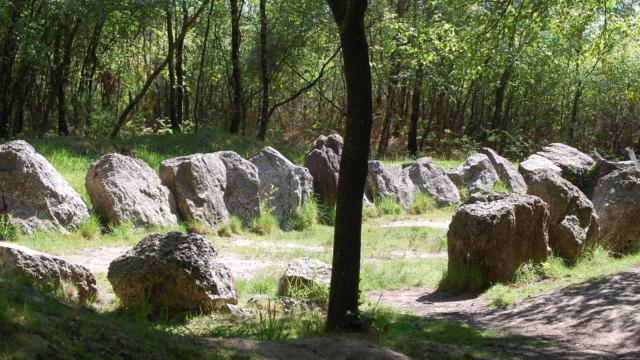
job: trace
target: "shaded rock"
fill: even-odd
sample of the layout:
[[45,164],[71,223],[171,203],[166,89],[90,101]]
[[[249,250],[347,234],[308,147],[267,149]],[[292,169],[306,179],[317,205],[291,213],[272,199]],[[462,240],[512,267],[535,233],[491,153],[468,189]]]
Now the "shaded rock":
[[158,234],[147,236],[134,247],[113,261],[109,266],[108,279],[112,285],[115,293],[126,307],[138,307],[149,305],[155,312],[165,306],[171,309],[181,311],[200,310],[207,313],[220,309],[226,304],[237,304],[237,296],[230,270],[217,260],[217,254],[209,240],[203,236],[192,234],[186,235],[176,232],[165,234]]
[[595,161],[589,156],[570,146],[559,143],[553,143],[545,147],[536,154],[549,160],[562,169],[564,176],[570,180],[575,177],[580,177],[586,175],[595,164]]
[[0,242],[0,275],[7,277],[20,277],[36,283],[51,290],[57,290],[61,288],[63,282],[68,282],[74,285],[78,292],[78,300],[84,302],[96,296],[97,292],[96,280],[93,274],[86,268],[82,266],[72,264],[62,259],[21,246],[4,242]]
[[518,171],[514,164],[505,158],[499,155],[492,149],[486,147],[481,149],[481,153],[487,156],[496,171],[501,182],[514,192],[523,194],[527,194],[527,186],[523,177]]
[[462,182],[469,190],[472,193],[480,191],[492,191],[495,184],[500,181],[499,177],[491,162],[487,156],[483,154],[473,154],[463,164],[461,168],[461,176]]
[[555,172],[561,175],[562,173],[562,169],[554,164],[552,161],[537,154],[532,154],[534,155],[529,156],[525,161],[521,162],[518,169],[525,179],[530,173],[535,172],[539,170],[547,170]]
[[417,190],[427,194],[433,198],[439,206],[447,206],[460,202],[460,195],[456,186],[445,173],[443,169],[431,162],[431,158],[425,158],[417,161],[404,169],[415,188]]
[[405,208],[409,207],[413,199],[414,186],[407,174],[400,166],[388,166],[379,161],[369,161],[368,166],[368,171],[365,192],[368,198],[373,201],[380,199],[389,197],[395,199],[399,204]]
[[318,260],[307,258],[299,258],[291,261],[287,264],[287,268],[284,274],[278,281],[277,296],[291,296],[291,291],[302,291],[316,288],[317,287],[324,287],[328,288],[331,280],[331,266]]
[[637,157],[634,150],[632,148],[628,147],[627,146],[624,150],[626,154],[628,159],[633,162],[637,165],[638,163]]
[[224,194],[224,200],[227,208],[230,214],[239,217],[246,226],[255,218],[259,217],[260,213],[260,203],[259,192],[260,182],[257,167],[236,153],[231,151],[224,151],[215,153],[223,163],[226,169],[226,188]]
[[309,171],[313,178],[314,189],[323,204],[330,205],[335,204],[337,197],[339,175],[343,144],[343,140],[341,136],[337,134],[327,136],[321,136],[315,141],[311,150],[306,156],[304,165]]
[[538,170],[528,174],[525,179],[528,186],[528,193],[539,197],[549,206],[549,243],[553,252],[569,262],[575,262],[581,253],[584,245],[593,245],[597,242],[599,234],[599,226],[598,219],[592,203],[578,188],[562,177],[557,172],[546,170]]
[[249,160],[257,167],[260,181],[260,198],[266,200],[267,206],[272,209],[274,215],[278,220],[282,228],[287,225],[289,216],[307,197],[312,196],[313,188],[313,179],[308,169],[301,167],[295,165],[276,150],[270,147],[265,148]]
[[231,304],[225,304],[223,308],[222,309],[223,312],[239,317],[251,317],[254,315],[252,311],[251,310],[237,305]]
[[118,223],[129,219],[136,226],[147,226],[151,225],[164,226],[177,224],[177,211],[173,196],[168,188],[162,185],[160,179],[154,170],[147,165],[144,161],[118,154],[108,154],[103,156],[97,161],[91,164],[85,180],[85,186],[95,210],[102,218],[110,223]]
[[462,173],[461,175],[462,168],[460,165],[459,167],[453,168],[442,168],[446,176],[459,188],[463,186]]
[[160,177],[162,184],[171,190],[181,217],[186,220],[196,219],[208,225],[213,226],[225,222],[229,219],[229,214],[223,197],[227,183],[226,168],[218,156],[214,154],[196,154],[188,156],[175,158],[162,161],[160,165]]
[[640,169],[635,168],[624,170],[616,171],[600,179],[594,191],[593,202],[600,219],[600,238],[602,242],[616,252],[624,254],[640,251],[640,233],[637,228],[640,223]]
[[89,211],[87,206],[76,191],[67,183],[56,169],[27,142],[19,140],[5,143],[0,146],[0,210],[0,214],[7,215],[9,221],[18,227],[24,232],[30,233],[37,229],[58,228],[75,228],[89,217]]
[[482,286],[497,282],[510,282],[519,266],[528,262],[543,262],[549,255],[547,225],[549,214],[547,205],[538,197],[523,194],[507,193],[491,193],[472,196],[470,201],[459,208],[452,220],[448,234],[448,274],[468,273],[472,271],[477,272],[481,278]]

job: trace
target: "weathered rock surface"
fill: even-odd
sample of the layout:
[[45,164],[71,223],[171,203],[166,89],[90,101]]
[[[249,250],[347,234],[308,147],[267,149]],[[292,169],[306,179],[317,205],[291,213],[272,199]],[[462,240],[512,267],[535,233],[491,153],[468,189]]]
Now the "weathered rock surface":
[[316,139],[310,152],[306,154],[304,166],[308,168],[313,178],[315,192],[318,194],[323,204],[330,205],[335,204],[337,197],[338,183],[343,144],[343,140],[341,136],[337,134],[326,136],[321,136]]
[[526,178],[529,194],[537,196],[547,203],[550,215],[549,222],[549,244],[553,251],[562,258],[570,262],[575,262],[581,253],[585,245],[593,245],[597,242],[599,235],[599,226],[598,219],[592,203],[578,188],[562,177],[557,172],[546,170],[538,170],[528,174]]
[[379,199],[388,197],[393,198],[404,208],[408,208],[413,200],[414,186],[407,174],[400,166],[388,166],[379,161],[369,161],[368,166],[368,171],[365,192],[368,198],[373,201]]
[[181,217],[186,220],[196,219],[208,225],[213,226],[229,220],[229,214],[224,199],[224,195],[227,184],[226,168],[218,156],[214,154],[196,154],[165,160],[160,164],[160,177],[162,184],[171,190]]
[[267,205],[273,209],[273,214],[279,221],[281,227],[286,227],[291,212],[297,208],[307,197],[312,196],[313,190],[313,179],[308,169],[301,167],[295,165],[276,150],[270,147],[265,148],[249,160],[257,167],[260,181],[260,195],[261,199],[266,200]]
[[84,302],[97,295],[96,279],[89,270],[82,266],[72,264],[62,259],[21,246],[9,243],[0,242],[0,275],[12,277],[20,277],[36,283],[46,288],[56,290],[61,287],[63,281],[69,282],[74,285],[78,292],[78,300]]
[[507,159],[499,155],[492,149],[486,147],[481,149],[481,153],[487,156],[497,173],[501,182],[514,192],[523,194],[527,194],[527,186],[523,177],[518,171],[514,164]]
[[459,188],[463,186],[462,176],[461,174],[462,168],[460,165],[459,167],[453,168],[444,168],[443,170],[444,172],[451,181]]
[[91,164],[85,180],[85,186],[95,210],[107,221],[111,223],[118,223],[129,219],[136,226],[147,226],[151,225],[164,226],[172,225],[177,223],[177,211],[173,196],[168,188],[161,184],[160,179],[154,170],[147,165],[144,161],[118,154],[107,154],[97,161]]
[[226,169],[226,189],[224,193],[224,200],[227,208],[230,214],[239,217],[245,225],[251,223],[252,220],[260,215],[260,203],[259,192],[260,182],[257,167],[247,160],[243,158],[238,154],[232,151],[215,152],[223,163]]
[[113,261],[109,266],[108,279],[112,285],[115,293],[126,307],[137,307],[148,305],[156,311],[165,306],[179,311],[200,310],[205,313],[221,309],[225,304],[237,304],[237,296],[230,270],[217,260],[217,254],[209,240],[202,236],[193,234],[187,235],[174,232],[166,234],[157,234],[148,236],[127,252]]
[[640,219],[640,169],[634,168],[614,172],[600,179],[594,191],[593,202],[600,219],[600,238],[602,242],[616,252],[625,254],[640,251],[640,233],[639,229]]
[[0,145],[0,210],[0,214],[7,215],[10,221],[24,232],[30,233],[37,229],[58,228],[75,228],[90,215],[87,206],[76,191],[67,183],[56,169],[28,143],[24,141],[12,141]]
[[537,155],[541,156],[551,161],[556,165],[561,168],[565,176],[586,174],[595,163],[595,161],[589,156],[570,146],[559,143],[553,143],[544,147],[541,151],[537,152]]
[[277,296],[290,296],[292,291],[302,291],[312,289],[316,287],[324,287],[328,288],[331,280],[331,266],[318,260],[307,258],[299,258],[291,261],[287,264],[287,268],[285,272],[278,282]]
[[468,273],[471,269],[479,272],[484,286],[496,282],[510,282],[519,266],[530,261],[541,262],[547,258],[550,252],[548,245],[547,223],[549,216],[548,207],[540,198],[529,195],[509,193],[490,193],[473,196],[469,202],[459,208],[452,220],[448,234],[448,254],[449,258],[448,269],[449,273]]
[[483,154],[473,154],[463,164],[461,170],[461,178],[464,185],[468,187],[469,191],[472,193],[480,191],[492,191],[495,184],[500,181],[499,177],[491,162],[487,156]]
[[412,182],[416,190],[420,191],[427,194],[433,198],[439,206],[448,206],[460,202],[460,195],[456,186],[445,173],[441,167],[432,163],[431,158],[424,158],[417,161],[404,169],[404,171]]
[[547,170],[555,172],[562,175],[562,169],[554,164],[552,161],[537,154],[532,154],[534,155],[529,156],[525,161],[521,162],[518,169],[525,179],[530,173],[535,172],[541,170]]

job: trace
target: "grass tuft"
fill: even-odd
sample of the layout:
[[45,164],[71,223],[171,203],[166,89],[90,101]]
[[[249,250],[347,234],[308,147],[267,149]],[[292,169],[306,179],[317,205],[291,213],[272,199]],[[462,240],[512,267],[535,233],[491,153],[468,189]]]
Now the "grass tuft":
[[413,215],[419,215],[428,213],[437,210],[437,205],[435,201],[432,197],[425,193],[421,192],[416,192],[414,196],[411,204],[409,208],[409,213]]
[[5,241],[13,241],[19,238],[21,234],[21,232],[19,228],[11,222],[7,216],[0,216],[0,240]]
[[88,240],[94,240],[100,235],[102,231],[101,222],[97,214],[91,213],[89,218],[79,225],[78,230],[82,236],[84,238]]
[[265,235],[269,234],[278,229],[278,221],[274,215],[264,207],[262,207],[259,217],[253,220],[250,226],[250,231],[256,234],[261,235]]
[[492,189],[492,192],[509,193],[513,192],[512,191],[507,185],[500,181],[499,181],[495,183]]
[[227,222],[220,225],[217,232],[218,236],[223,237],[231,237],[234,235],[238,235],[242,233],[242,221],[235,215],[230,217],[230,218]]
[[486,282],[479,268],[467,266],[466,268],[453,270],[454,271],[448,270],[443,273],[438,285],[438,290],[439,290],[454,294],[465,293],[476,293],[486,288]]
[[295,231],[303,231],[308,229],[317,224],[318,224],[319,214],[320,210],[318,205],[314,197],[307,197],[300,206],[297,207],[292,213],[288,222],[288,229]]
[[394,198],[390,197],[384,197],[375,200],[375,206],[379,213],[383,215],[398,215],[402,213],[403,209]]

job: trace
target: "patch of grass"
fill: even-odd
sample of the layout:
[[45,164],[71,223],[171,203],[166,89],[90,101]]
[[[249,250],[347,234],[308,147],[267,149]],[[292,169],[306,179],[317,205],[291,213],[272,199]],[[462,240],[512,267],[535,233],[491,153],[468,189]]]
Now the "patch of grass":
[[91,213],[89,218],[79,225],[78,230],[82,236],[84,238],[88,240],[92,240],[96,238],[100,235],[102,231],[102,227],[101,222],[97,214]]
[[427,285],[434,286],[442,273],[446,268],[447,263],[446,259],[435,258],[433,259],[409,259],[389,261],[365,261],[362,266],[360,287],[362,291],[378,289],[383,289],[390,290],[424,286]]
[[134,226],[132,220],[126,219],[116,224],[112,224],[108,226],[108,232],[111,237],[120,238],[124,240],[129,240],[133,237],[134,233]]
[[256,234],[261,235],[265,235],[269,234],[278,229],[278,221],[274,215],[264,207],[262,207],[259,217],[253,220],[250,226],[250,231]]
[[288,296],[294,299],[303,300],[308,300],[312,303],[320,307],[321,309],[326,310],[329,302],[329,287],[321,284],[313,280],[310,284],[304,284],[300,282],[289,282],[288,287]]
[[499,181],[495,183],[492,189],[492,192],[511,193],[512,191],[507,185],[500,181]]
[[433,211],[437,209],[437,205],[435,200],[427,194],[422,192],[415,192],[413,199],[408,211],[411,214],[415,215],[419,215],[426,214]]
[[514,278],[514,283],[506,285],[502,284],[495,284],[482,295],[495,306],[507,305],[550,290],[591,281],[623,271],[633,266],[640,264],[640,253],[628,255],[618,258],[614,257],[609,251],[599,245],[585,251],[573,266],[567,264],[560,258],[552,257],[542,264],[527,264],[518,269]]
[[461,204],[462,204],[466,203],[469,199],[471,195],[471,194],[468,188],[466,187],[461,187],[459,190],[460,197],[461,201],[460,199]]
[[[335,205],[327,206],[323,205],[319,205],[319,223],[325,225],[333,226],[335,225],[336,215],[336,207]],[[364,214],[364,210],[363,208],[363,212]]]
[[374,203],[377,210],[380,214],[385,215],[397,215],[403,213],[403,208],[394,198],[390,197],[384,197],[382,198],[376,199]]
[[184,224],[186,228],[186,232],[190,234],[197,234],[205,236],[216,233],[213,228],[206,224],[202,221],[194,218],[188,221]]
[[448,270],[443,273],[438,285],[438,290],[439,290],[455,294],[467,292],[468,293],[476,293],[486,288],[486,283],[480,270],[474,267],[468,266],[463,268],[459,268],[454,270]]
[[382,216],[382,215],[375,205],[371,206],[367,206],[363,207],[362,215],[363,221],[364,222],[368,221],[369,220],[376,219]]
[[13,224],[11,222],[6,216],[0,216],[0,241],[15,241],[21,236],[21,232],[19,228]]
[[258,275],[250,279],[242,278],[238,278],[236,281],[236,289],[239,296],[239,303],[245,303],[251,297],[257,295],[275,296],[276,292],[277,282],[282,272],[274,269],[267,271],[263,271]]
[[230,218],[227,222],[220,225],[217,232],[218,236],[225,237],[230,237],[234,235],[238,235],[242,233],[242,221],[235,215],[230,217]]
[[307,197],[292,213],[289,219],[288,224],[288,229],[295,231],[302,231],[310,228],[318,223],[320,210],[315,198],[313,197]]

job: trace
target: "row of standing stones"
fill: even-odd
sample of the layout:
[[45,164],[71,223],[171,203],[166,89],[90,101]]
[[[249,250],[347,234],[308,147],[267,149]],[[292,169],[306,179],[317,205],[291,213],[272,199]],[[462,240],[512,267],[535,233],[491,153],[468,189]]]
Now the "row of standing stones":
[[[460,202],[459,188],[466,187],[474,195],[455,213],[448,235],[449,271],[463,271],[472,267],[480,271],[486,283],[510,281],[517,267],[529,261],[543,261],[553,252],[570,262],[575,261],[585,246],[599,242],[620,253],[640,250],[640,236],[637,231],[640,190],[640,172],[635,161],[613,162],[597,156],[591,157],[563,144],[551,144],[521,163],[519,168],[487,147],[470,157],[457,169],[443,169],[426,157],[402,166],[391,166],[375,160],[369,163],[365,200],[391,197],[407,208],[417,192],[427,193],[442,207]],[[179,219],[197,219],[209,225],[219,224],[235,214],[246,224],[260,214],[260,199],[265,200],[282,226],[286,226],[288,214],[315,192],[322,203],[335,203],[343,140],[337,135],[318,137],[305,159],[305,167],[297,167],[274,149],[267,147],[249,160],[229,151],[181,157],[162,161],[159,175],[143,161],[118,154],[109,154],[90,165],[85,185],[96,212],[108,222],[115,223],[128,219],[138,226],[175,224]],[[170,233],[147,237],[110,265],[108,276],[116,294],[126,306],[138,306],[148,302],[155,310],[164,305],[176,309],[212,311],[238,302],[230,270],[217,260],[216,251],[204,236]],[[25,232],[46,228],[74,228],[89,216],[88,207],[55,169],[25,141],[14,141],[0,145],[0,212]],[[87,269],[29,249],[10,244],[0,244],[0,274],[14,274],[57,287],[63,279],[78,285],[80,298],[88,298],[96,294],[95,278]],[[298,259],[290,263],[278,286],[278,295],[287,295],[290,284],[306,286],[313,282],[328,283],[331,267],[315,260]],[[509,194],[490,193],[496,182],[502,182],[513,191]]]

